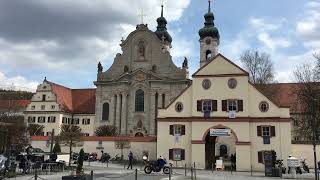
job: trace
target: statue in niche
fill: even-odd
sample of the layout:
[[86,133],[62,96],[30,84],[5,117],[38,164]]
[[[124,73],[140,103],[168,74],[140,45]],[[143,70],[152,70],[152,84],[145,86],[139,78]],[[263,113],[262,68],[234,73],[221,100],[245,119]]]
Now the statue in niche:
[[143,41],[140,41],[138,45],[138,49],[139,59],[144,59],[145,57],[145,46]]

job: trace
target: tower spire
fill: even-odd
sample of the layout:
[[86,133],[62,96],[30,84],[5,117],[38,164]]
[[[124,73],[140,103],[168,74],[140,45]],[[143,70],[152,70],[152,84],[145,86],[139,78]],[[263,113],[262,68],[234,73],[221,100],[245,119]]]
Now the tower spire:
[[211,1],[213,0],[208,0],[208,13],[212,12],[211,11]]
[[161,17],[163,17],[163,7],[164,7],[162,2],[161,9]]

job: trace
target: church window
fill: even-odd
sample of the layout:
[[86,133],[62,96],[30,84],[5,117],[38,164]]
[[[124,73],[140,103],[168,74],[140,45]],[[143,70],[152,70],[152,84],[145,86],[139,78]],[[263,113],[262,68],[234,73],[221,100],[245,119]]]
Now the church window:
[[237,80],[233,78],[230,78],[228,81],[228,85],[230,89],[235,89],[237,85]]
[[202,87],[207,90],[208,89],[211,87],[211,83],[209,79],[204,79],[202,83]]
[[139,132],[138,131],[135,135],[135,137],[143,137],[144,136],[143,133]]
[[46,95],[44,95],[46,94],[42,95],[42,101],[46,101]]
[[109,120],[109,103],[104,103],[103,105],[102,120]]
[[165,94],[162,94],[162,108],[165,108]]
[[207,50],[206,53],[206,60],[210,60],[212,57],[212,52],[209,50]]
[[259,104],[259,108],[261,112],[267,112],[269,108],[269,106],[267,102],[264,101]]
[[140,41],[138,45],[138,49],[139,49],[138,53],[140,58],[144,58],[145,56],[145,46],[143,41]]
[[45,105],[41,105],[41,110],[45,110]]
[[183,108],[183,104],[181,102],[177,102],[175,106],[175,110],[178,112],[182,112]]
[[135,111],[138,112],[143,112],[144,110],[144,91],[140,89],[136,91],[135,96]]
[[55,109],[55,105],[53,105],[52,104],[51,109]]
[[128,66],[124,66],[124,72],[128,72],[129,70]]
[[157,66],[155,65],[152,66],[152,70],[154,73],[157,69]]
[[30,109],[35,110],[35,106],[34,105],[30,107],[32,108]]

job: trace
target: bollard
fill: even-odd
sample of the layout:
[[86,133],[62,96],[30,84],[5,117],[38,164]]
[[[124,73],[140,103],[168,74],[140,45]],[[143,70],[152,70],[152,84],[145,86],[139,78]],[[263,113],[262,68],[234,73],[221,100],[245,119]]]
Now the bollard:
[[109,161],[107,161],[107,166],[108,168]]
[[93,170],[91,170],[90,176],[91,180],[93,180]]
[[253,176],[252,164],[251,167],[251,176]]
[[213,162],[211,168],[212,166],[211,170],[212,168],[212,174],[214,169]]
[[185,163],[185,176],[187,176],[187,172],[186,165]]
[[170,164],[169,173],[169,180],[171,180],[172,170],[172,164]]
[[193,167],[191,165],[191,179],[193,180]]
[[35,173],[34,178],[36,180],[38,179],[37,169],[35,169]]
[[196,170],[195,161],[194,163],[194,176],[196,180]]
[[139,179],[137,178],[138,176],[138,171],[139,170],[135,169],[135,180]]

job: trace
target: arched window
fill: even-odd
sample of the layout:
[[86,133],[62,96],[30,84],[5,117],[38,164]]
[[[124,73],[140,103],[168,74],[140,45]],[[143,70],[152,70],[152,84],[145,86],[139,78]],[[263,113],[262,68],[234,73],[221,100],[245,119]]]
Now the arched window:
[[206,60],[210,60],[212,57],[212,52],[209,50],[207,50],[206,53]]
[[128,66],[124,66],[124,72],[128,72],[129,70]]
[[223,157],[227,155],[227,146],[225,145],[221,145],[220,148],[220,156]]
[[145,56],[145,46],[143,41],[140,41],[138,45],[138,50],[139,48],[138,53],[140,58],[144,58]]
[[143,112],[144,110],[144,91],[140,89],[136,91],[135,96],[135,111],[138,112]]
[[103,104],[102,119],[104,121],[109,120],[109,103],[105,103]]

